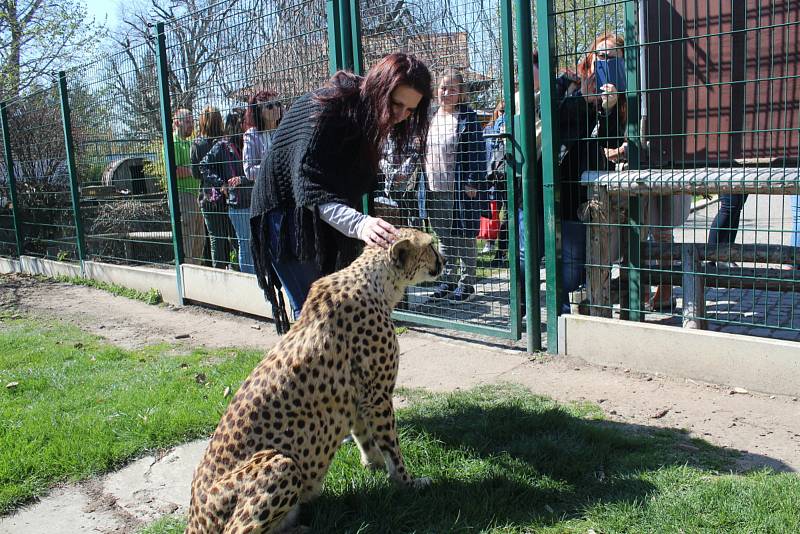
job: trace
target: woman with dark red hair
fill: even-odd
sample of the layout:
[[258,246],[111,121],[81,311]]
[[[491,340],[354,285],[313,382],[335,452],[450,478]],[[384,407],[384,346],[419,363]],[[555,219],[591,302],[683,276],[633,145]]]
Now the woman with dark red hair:
[[249,222],[252,188],[259,174],[262,161],[268,152],[272,143],[271,138],[280,121],[282,114],[282,105],[274,91],[261,90],[250,97],[244,116],[244,127],[242,158],[243,176],[236,176],[228,180],[228,213],[237,235],[240,271],[252,274],[255,272],[250,252],[251,231]]
[[344,71],[337,71],[323,87],[296,100],[282,119],[272,138],[272,146],[263,162],[254,188],[251,207],[252,252],[258,281],[272,307],[277,330],[282,333],[288,330],[288,319],[280,288],[285,288],[296,320],[313,281],[347,265],[358,255],[362,243],[387,247],[393,242],[396,229],[386,221],[360,213],[361,197],[376,190],[382,147],[390,135],[397,148],[407,150],[415,137],[425,138],[428,126],[428,113],[432,94],[430,73],[424,64],[411,55],[396,53],[383,57],[363,78]]

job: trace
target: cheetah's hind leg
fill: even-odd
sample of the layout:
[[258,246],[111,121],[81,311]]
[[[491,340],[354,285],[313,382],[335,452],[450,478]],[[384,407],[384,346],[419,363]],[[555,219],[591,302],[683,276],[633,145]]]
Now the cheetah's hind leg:
[[275,533],[292,531],[297,516],[302,488],[302,478],[300,469],[292,459],[273,450],[255,453],[248,462],[230,473],[216,484],[228,490],[233,489],[235,504],[229,515],[223,532],[229,534],[246,532]]

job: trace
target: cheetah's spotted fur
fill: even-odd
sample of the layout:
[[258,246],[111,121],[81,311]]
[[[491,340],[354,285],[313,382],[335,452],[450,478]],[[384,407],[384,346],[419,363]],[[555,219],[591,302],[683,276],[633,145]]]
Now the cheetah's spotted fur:
[[398,369],[399,349],[390,314],[409,284],[437,278],[445,264],[428,234],[404,228],[389,250],[368,246],[359,258],[347,268],[314,282],[299,320],[244,381],[221,420],[194,475],[187,533],[225,533],[251,534],[283,531],[292,527],[299,505],[316,496],[340,442],[351,432],[361,452],[362,464],[374,468],[385,466],[391,478],[404,486],[421,487],[431,482],[427,479],[413,479],[406,470],[398,444],[392,400]]

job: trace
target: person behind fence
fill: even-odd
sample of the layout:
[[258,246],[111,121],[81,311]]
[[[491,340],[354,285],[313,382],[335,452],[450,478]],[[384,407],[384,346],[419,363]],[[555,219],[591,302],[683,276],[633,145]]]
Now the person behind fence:
[[175,111],[173,119],[173,140],[176,165],[176,175],[181,225],[183,251],[186,263],[200,263],[202,259],[205,235],[202,217],[197,207],[197,197],[200,180],[194,175],[191,165],[191,152],[194,123],[192,112],[188,109],[181,108]]
[[220,111],[215,106],[206,106],[202,111],[199,122],[199,136],[193,141],[191,157],[194,169],[201,179],[200,190],[197,201],[209,236],[212,264],[214,268],[225,268],[229,258],[229,251],[228,238],[231,233],[228,228],[230,224],[227,215],[227,205],[222,188],[226,185],[216,161],[211,161],[206,157],[224,134],[224,128]]
[[[506,162],[506,151],[505,142],[502,138],[492,137],[506,132],[505,100],[501,99],[496,104],[493,114],[493,119],[483,130],[486,147],[486,168],[488,184],[493,198],[498,204],[498,211],[503,211],[507,201],[507,193],[505,168]],[[493,265],[500,266],[505,265],[508,247],[508,217],[500,221],[496,241],[487,240],[481,253],[490,253],[494,251]]]
[[397,224],[415,228],[422,228],[422,222],[419,204],[418,191],[418,183],[421,178],[422,168],[421,162],[422,156],[420,149],[422,144],[420,139],[414,139],[408,152],[404,153],[400,152],[391,135],[385,144],[382,158],[379,163],[383,184],[383,197],[375,198],[376,210],[381,205],[390,210],[395,210],[397,214]]
[[397,229],[382,219],[359,213],[362,196],[376,189],[382,145],[390,135],[402,151],[407,151],[414,137],[424,139],[428,129],[428,112],[431,99],[431,78],[427,67],[413,56],[395,52],[381,59],[362,77],[343,71],[336,72],[323,87],[297,99],[286,113],[272,139],[272,147],[263,162],[254,188],[251,207],[252,250],[257,279],[271,305],[278,333],[288,331],[288,318],[280,289],[285,289],[296,320],[299,315],[311,284],[320,277],[348,265],[359,254],[362,243],[387,247],[393,242]]
[[440,105],[431,122],[425,160],[428,191],[426,195],[426,208],[431,225],[439,240],[440,251],[447,261],[441,282],[431,295],[431,299],[446,299],[453,302],[464,302],[475,296],[476,270],[476,249],[480,218],[488,209],[486,178],[485,145],[482,138],[482,130],[476,114],[464,101],[465,85],[463,77],[457,70],[447,69],[438,83],[437,94]]
[[[216,140],[212,147],[202,159],[199,166],[202,179],[203,188],[200,200],[204,215],[211,239],[213,266],[224,269],[228,251],[227,238],[235,233],[238,238],[238,261],[240,269],[244,273],[247,264],[243,263],[242,249],[249,249],[249,234],[242,239],[235,230],[235,213],[231,215],[231,207],[235,208],[243,197],[249,201],[249,189],[238,187],[244,177],[242,149],[243,143],[241,114],[233,110],[226,115],[223,131],[224,136]],[[245,222],[249,224],[249,207],[244,215]],[[228,206],[217,206],[220,196]],[[230,219],[230,223],[223,217],[226,211]]]
[[[581,219],[588,200],[586,188],[580,183],[580,176],[584,170],[609,170],[614,166],[605,156],[604,148],[618,148],[624,141],[625,114],[624,101],[613,94],[620,89],[612,84],[602,84],[598,92],[595,70],[599,64],[606,69],[617,68],[613,61],[610,65],[604,64],[612,58],[604,54],[598,58],[592,50],[578,63],[577,74],[566,71],[560,72],[555,81],[556,114],[555,118],[561,143],[557,156],[556,183],[559,189],[562,255],[562,284],[560,297],[562,314],[570,312],[569,293],[576,290],[585,282],[586,246],[586,227]],[[538,105],[540,84],[538,51],[534,51],[532,58],[537,115],[535,128],[539,153],[537,163],[541,171],[541,122]],[[535,214],[538,223],[537,242],[538,254],[537,267],[544,255],[544,215],[543,190],[540,189]],[[526,259],[523,211],[518,210],[518,235],[521,263]],[[597,38],[592,49],[607,50],[603,46],[608,42],[619,43],[618,38],[610,34]],[[514,183],[519,190],[520,183]]]
[[240,271],[251,274],[255,273],[251,252],[250,208],[252,189],[261,167],[261,163],[271,146],[272,133],[279,123],[282,115],[282,105],[274,91],[262,90],[250,97],[244,116],[244,134],[243,165],[244,175],[234,177],[229,180],[228,214],[235,229],[238,240]]

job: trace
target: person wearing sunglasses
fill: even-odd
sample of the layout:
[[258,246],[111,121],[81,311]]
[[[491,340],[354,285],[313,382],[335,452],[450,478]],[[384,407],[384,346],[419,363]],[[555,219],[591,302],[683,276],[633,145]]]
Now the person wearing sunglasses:
[[242,154],[243,175],[231,178],[228,182],[228,213],[235,230],[239,246],[239,263],[241,272],[254,274],[255,270],[253,264],[250,245],[251,233],[249,218],[252,189],[261,167],[261,163],[271,146],[272,134],[279,124],[283,114],[283,108],[276,91],[262,90],[250,96],[244,117],[244,144]]

